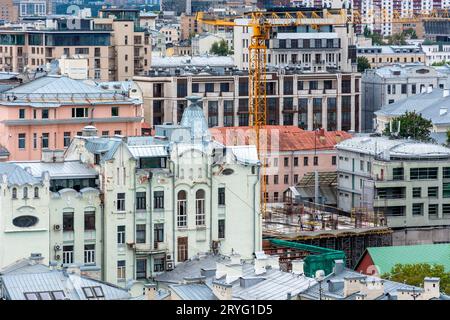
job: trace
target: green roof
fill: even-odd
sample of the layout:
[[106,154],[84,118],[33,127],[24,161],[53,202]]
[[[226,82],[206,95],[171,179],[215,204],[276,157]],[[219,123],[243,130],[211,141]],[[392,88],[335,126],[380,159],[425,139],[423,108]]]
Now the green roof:
[[450,244],[426,244],[424,245],[394,246],[388,247],[373,247],[367,248],[373,262],[379,269],[379,274],[390,272],[396,264],[416,264],[420,263],[437,264],[443,265],[446,271],[450,273]]

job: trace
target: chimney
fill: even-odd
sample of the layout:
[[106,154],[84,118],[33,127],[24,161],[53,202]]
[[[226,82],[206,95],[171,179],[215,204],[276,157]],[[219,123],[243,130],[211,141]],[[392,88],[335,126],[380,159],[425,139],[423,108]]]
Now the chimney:
[[366,278],[364,277],[366,276],[355,276],[353,277],[344,277],[344,297],[347,297],[357,292],[361,291],[361,285],[360,281]]
[[365,299],[370,300],[374,300],[379,297],[383,295],[384,295],[384,281],[378,278],[373,278],[369,279],[366,279],[362,281],[361,282],[361,293],[365,295]]
[[32,264],[41,264],[44,258],[41,253],[31,253],[29,260],[30,260],[34,263]]
[[239,254],[231,254],[230,258],[231,260],[230,265],[241,265],[241,255]]
[[87,125],[89,126],[85,126],[82,130],[82,136],[85,137],[93,137],[97,136],[97,130],[95,126],[93,126]]
[[81,273],[80,266],[76,264],[73,264],[67,267],[66,271],[68,274],[72,274],[81,275]]
[[212,290],[214,295],[220,300],[232,300],[232,285],[214,281],[212,283]]
[[200,284],[205,282],[206,277],[202,276],[198,277],[184,277],[183,279],[183,283],[186,284]]
[[335,279],[331,279],[327,281],[328,285],[328,291],[332,293],[340,290],[344,288],[344,281]]
[[449,96],[450,94],[450,89],[445,88],[443,91],[443,96],[444,98]]
[[421,86],[421,93],[425,93],[427,90],[424,85],[422,88]]
[[256,275],[260,275],[265,273],[266,271],[266,266],[268,263],[267,258],[256,258],[254,261],[254,272]]
[[207,268],[201,268],[201,272],[200,270],[201,276],[202,276],[207,278],[212,277],[216,274],[216,269],[214,268],[205,269]]
[[334,270],[334,274],[337,275],[341,274],[344,270],[344,261],[341,259],[337,260],[335,260]]
[[296,275],[304,275],[304,261],[301,259],[297,260],[294,260],[291,262],[292,266],[291,272]]
[[57,267],[58,263],[54,261],[51,261],[49,264],[50,270],[52,270],[52,271],[57,269]]
[[154,300],[156,299],[157,287],[156,283],[146,283],[148,284],[144,284],[144,293],[146,300]]
[[440,278],[434,277],[425,277],[424,280],[424,288],[423,286],[424,292],[424,298],[425,300],[429,300],[435,298],[439,298],[440,296]]
[[272,256],[268,256],[267,263],[267,265],[271,267],[273,269],[278,270],[280,269],[279,260],[279,256],[275,255],[270,255]]
[[432,93],[433,89],[433,88],[430,84],[427,88],[427,93]]

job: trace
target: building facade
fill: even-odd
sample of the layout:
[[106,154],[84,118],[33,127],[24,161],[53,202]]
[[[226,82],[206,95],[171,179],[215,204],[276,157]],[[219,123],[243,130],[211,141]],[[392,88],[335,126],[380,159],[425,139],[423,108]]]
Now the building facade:
[[0,103],[0,112],[5,115],[0,122],[0,144],[10,152],[9,160],[40,160],[45,152],[58,151],[62,152],[69,146],[71,139],[77,135],[81,135],[82,129],[87,125],[96,125],[103,136],[112,136],[116,134],[128,136],[134,136],[141,135],[142,107],[140,99],[132,99],[122,94],[118,94],[113,92],[62,76],[53,76],[49,75],[13,88],[2,93]]
[[[374,122],[375,112],[379,110],[383,107],[414,95],[426,92],[430,88],[450,88],[448,81],[448,75],[440,72],[434,68],[425,66],[420,64],[401,64],[397,65],[381,67],[377,69],[367,69],[363,75],[361,80],[362,88],[362,131],[368,132],[374,129]],[[384,130],[384,127],[378,129]]]
[[[430,230],[449,225],[450,221],[449,167],[450,149],[430,143],[422,143],[411,140],[390,139],[386,137],[374,137],[364,136],[346,140],[337,145],[339,159],[337,169],[338,175],[339,208],[348,212],[355,208],[363,207],[383,215],[389,227],[396,229],[415,228],[426,228]],[[437,236],[427,232],[428,237],[416,237],[416,243],[439,241]],[[395,244],[399,239],[394,239]]]
[[378,68],[395,64],[420,63],[424,64],[426,61],[426,56],[420,47],[413,45],[408,45],[396,46],[392,45],[388,46],[384,45],[382,46],[358,46],[357,53],[359,57],[366,57],[370,64],[371,68]]

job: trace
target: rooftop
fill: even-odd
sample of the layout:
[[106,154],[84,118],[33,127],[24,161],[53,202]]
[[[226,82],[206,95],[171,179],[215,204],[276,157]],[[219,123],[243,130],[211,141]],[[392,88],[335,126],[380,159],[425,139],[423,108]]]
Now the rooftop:
[[214,67],[231,67],[231,68],[235,66],[233,56],[218,57],[220,56],[183,56],[163,57],[153,56],[151,64],[152,68],[164,68],[187,67],[185,66],[203,68],[207,66]]
[[12,163],[0,163],[0,176],[6,175],[8,185],[23,185],[27,184],[30,185],[34,185],[41,184],[41,179],[32,175],[23,168],[16,164]]
[[51,179],[83,178],[92,178],[97,176],[98,174],[95,169],[87,167],[87,166],[79,161],[50,162],[32,161],[26,161],[22,162],[14,162],[15,165],[19,166],[24,169],[29,168],[33,176],[37,178],[41,177],[44,172],[48,172]]
[[450,149],[440,145],[429,143],[419,142],[414,140],[398,139],[390,139],[384,136],[380,137],[374,137],[362,135],[343,141],[336,146],[338,150],[342,150],[371,155],[386,161],[400,159],[446,159],[450,158]]
[[446,272],[450,272],[450,244],[444,243],[446,244],[431,244],[417,245],[399,246],[377,247],[368,247],[363,257],[367,254],[369,254],[374,264],[378,269],[378,273],[381,274],[391,271],[395,264],[415,264],[419,263],[440,264],[444,266]]

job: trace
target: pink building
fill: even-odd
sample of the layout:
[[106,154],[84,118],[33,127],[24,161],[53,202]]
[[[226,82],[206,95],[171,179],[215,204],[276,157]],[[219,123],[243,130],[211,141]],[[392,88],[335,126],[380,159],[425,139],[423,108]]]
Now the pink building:
[[[278,202],[283,200],[283,192],[287,190],[290,186],[296,185],[305,174],[316,171],[321,172],[335,172],[337,163],[335,145],[345,139],[351,138],[350,134],[344,131],[306,131],[294,126],[284,126],[276,125],[274,126],[266,126],[266,129],[261,132],[261,138],[263,145],[267,145],[266,158],[265,176],[267,188],[267,197],[269,202]],[[215,140],[226,145],[255,144],[254,139],[254,130],[249,127],[223,127],[210,129],[211,133]]]
[[[129,98],[123,95],[110,92],[80,81],[61,76],[45,76],[1,93],[0,104],[0,149],[9,153],[7,160],[37,160],[41,159],[43,151],[58,150],[63,150],[67,147],[74,136],[80,135],[83,128],[88,125],[94,125],[98,130],[99,135],[110,136],[117,134],[127,136],[134,136],[141,135],[142,111],[142,105],[140,101]],[[6,158],[0,157],[0,161]]]

